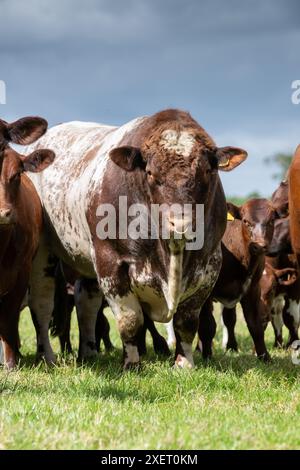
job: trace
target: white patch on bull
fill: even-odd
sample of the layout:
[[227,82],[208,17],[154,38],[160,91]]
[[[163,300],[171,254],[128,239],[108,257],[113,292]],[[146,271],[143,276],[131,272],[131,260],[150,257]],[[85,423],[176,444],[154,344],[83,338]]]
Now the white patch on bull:
[[126,343],[124,346],[126,354],[124,364],[124,368],[126,369],[129,364],[138,364],[139,362],[139,355],[137,346],[130,344]]
[[175,130],[171,129],[166,129],[168,130],[163,131],[161,135],[160,145],[166,150],[172,151],[179,155],[182,155],[184,158],[189,156],[196,141],[194,136],[187,131],[183,131],[179,132]]
[[[41,198],[42,202],[59,237],[64,247],[70,256],[83,258],[90,263],[90,274],[94,273],[91,250],[92,244],[90,230],[87,222],[86,215],[90,199],[89,195],[96,192],[101,193],[101,185],[109,159],[109,151],[118,145],[126,133],[137,127],[144,118],[138,118],[119,128],[92,123],[70,122],[53,127],[36,143],[28,147],[24,152],[27,154],[37,148],[50,148],[57,154],[54,162],[41,174],[29,174]],[[90,154],[93,158],[84,158]]]
[[171,320],[176,311],[181,297],[182,289],[182,276],[183,254],[183,248],[178,252],[174,253],[171,248],[170,258],[170,262],[168,278],[168,288],[166,293],[165,291],[165,296],[168,307],[167,321]]
[[167,343],[169,347],[175,347],[176,345],[176,338],[173,325],[173,319],[164,326],[166,326],[167,336]]
[[221,304],[220,323],[221,321],[222,331],[222,347],[225,351],[226,350],[228,342],[229,337],[228,332],[228,330],[225,324],[224,325],[223,314],[224,305]]
[[54,278],[46,275],[45,270],[48,266],[48,261],[49,253],[44,238],[41,237],[38,251],[33,261],[30,279],[30,287],[28,297],[28,306],[36,316],[37,324],[38,322],[37,339],[37,349],[38,355],[44,357],[48,364],[55,363],[56,359],[49,340],[49,326],[54,306],[54,299],[55,283]]
[[300,313],[299,306],[300,308],[300,303],[295,300],[288,299],[289,305],[287,311],[288,312],[291,317],[292,315],[295,330],[297,331],[299,327],[300,319]]

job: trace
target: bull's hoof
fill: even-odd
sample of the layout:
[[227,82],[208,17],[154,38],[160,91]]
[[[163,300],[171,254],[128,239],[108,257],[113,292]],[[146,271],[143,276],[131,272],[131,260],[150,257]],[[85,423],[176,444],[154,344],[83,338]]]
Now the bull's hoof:
[[263,353],[265,354],[259,355],[258,354],[258,359],[263,362],[266,363],[270,363],[272,360],[270,354],[267,352]]
[[50,354],[46,355],[46,354],[37,353],[36,356],[35,363],[38,364],[41,362],[46,362],[44,363],[48,366],[52,366],[56,364],[57,360],[56,356],[54,354]]
[[228,342],[226,346],[226,351],[238,352],[238,346],[237,342]]
[[194,363],[191,363],[186,357],[181,355],[182,354],[178,354],[174,365],[175,368],[184,369],[190,369],[194,368]]

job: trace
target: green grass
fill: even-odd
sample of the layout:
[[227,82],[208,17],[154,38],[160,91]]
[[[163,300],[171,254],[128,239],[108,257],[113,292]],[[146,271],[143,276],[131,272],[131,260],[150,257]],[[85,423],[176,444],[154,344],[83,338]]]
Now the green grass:
[[[51,369],[42,364],[34,367],[34,332],[27,310],[22,313],[20,328],[24,358],[18,371],[8,373],[0,367],[0,449],[218,449],[257,449],[268,448],[285,449],[300,448],[300,369],[292,364],[288,352],[271,350],[273,361],[267,365],[260,363],[252,354],[252,344],[242,318],[238,323],[238,335],[241,351],[238,355],[224,354],[221,348],[221,335],[220,326],[214,345],[214,359],[206,366],[199,355],[195,353],[197,369],[190,371],[177,371],[170,367],[171,361],[158,359],[150,346],[141,371],[123,373],[121,369],[121,345],[111,315],[112,339],[117,348],[111,355],[102,354],[95,364],[77,365],[74,357],[59,357],[59,364]],[[77,347],[77,329],[74,323],[72,330],[73,342]],[[273,340],[272,332],[268,328],[267,339],[270,348]],[[53,340],[55,351],[59,350],[57,340]]]

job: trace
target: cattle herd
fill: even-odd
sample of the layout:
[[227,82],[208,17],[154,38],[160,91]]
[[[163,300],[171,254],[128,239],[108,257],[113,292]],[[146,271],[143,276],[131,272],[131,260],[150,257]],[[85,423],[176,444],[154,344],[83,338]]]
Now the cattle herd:
[[[107,351],[113,347],[109,335],[109,324],[103,310],[108,304],[114,315],[122,341],[124,369],[136,367],[146,349],[145,334],[149,329],[156,353],[168,354],[171,342],[175,348],[175,367],[193,368],[193,339],[198,335],[197,347],[205,358],[211,358],[216,325],[213,313],[215,301],[222,304],[223,344],[226,349],[238,350],[235,334],[236,306],[240,303],[258,358],[268,362],[270,358],[264,339],[265,328],[270,321],[274,330],[274,346],[283,347],[282,327],[287,326],[289,333],[288,346],[298,339],[300,294],[300,192],[300,146],[296,152],[287,175],[270,199],[251,199],[240,207],[226,201],[218,171],[231,171],[248,157],[245,150],[233,147],[218,147],[202,127],[186,112],[170,109],[148,117],[137,118],[120,127],[78,122],[63,123],[47,130],[47,121],[38,117],[22,118],[10,124],[0,119],[0,333],[4,366],[10,370],[19,363],[21,340],[18,329],[20,311],[26,305],[30,310],[37,337],[37,357],[50,364],[56,361],[49,339],[49,330],[59,337],[62,351],[71,352],[70,323],[72,309],[76,307],[79,330],[79,360],[97,355],[102,340]],[[169,237],[124,237],[120,231],[123,221],[121,204],[125,197],[129,207],[135,204],[150,209],[153,205],[163,207],[163,216],[169,231]],[[189,227],[196,228],[197,211],[193,209],[186,217],[178,217],[171,208],[187,204],[194,208],[199,205],[204,207],[203,244],[198,250],[189,250]],[[116,209],[115,223],[119,235],[101,238],[97,229],[101,208],[110,206]],[[155,321],[167,324],[168,342],[156,330]],[[10,146],[10,142],[24,146],[22,155]]]

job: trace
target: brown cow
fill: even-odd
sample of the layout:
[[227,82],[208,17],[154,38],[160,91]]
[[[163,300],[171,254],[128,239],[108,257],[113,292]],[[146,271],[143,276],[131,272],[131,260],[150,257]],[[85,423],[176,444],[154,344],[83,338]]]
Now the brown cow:
[[38,149],[25,157],[9,146],[9,142],[24,145],[32,143],[44,134],[47,128],[47,123],[44,119],[37,117],[26,117],[10,124],[0,119],[0,336],[2,340],[5,367],[12,368],[16,365],[19,349],[18,324],[20,307],[27,290],[32,262],[38,246],[39,236],[42,226],[42,210],[39,198],[31,182],[24,172],[40,172],[54,160],[54,153],[49,150]]
[[215,334],[216,326],[212,313],[213,309],[213,300],[219,301],[223,306],[223,321],[228,333],[225,343],[227,349],[237,350],[237,344],[234,333],[234,329],[236,321],[236,303],[241,303],[248,328],[253,339],[257,356],[267,361],[269,357],[264,340],[264,332],[261,319],[262,313],[262,307],[260,297],[260,289],[259,280],[264,268],[264,254],[273,237],[274,223],[277,214],[268,199],[251,199],[239,208],[231,203],[226,204],[234,219],[233,221],[228,221],[226,230],[222,240],[222,249],[223,259],[220,274],[211,295],[200,312],[199,333],[203,358],[211,357],[212,352],[212,340]]
[[296,256],[299,267],[300,265],[300,144],[296,150],[295,154],[289,169],[289,175],[288,179],[289,183],[289,192],[288,196],[289,200],[290,227],[291,242],[293,251]]
[[269,320],[273,327],[275,338],[274,347],[282,347],[283,344],[282,331],[283,324],[284,322],[289,330],[289,339],[287,345],[288,347],[294,340],[298,339],[299,315],[300,285],[296,260],[294,255],[288,255],[282,254],[277,257],[266,257],[266,262],[264,271],[260,280],[261,292],[261,298],[264,306],[263,321],[265,329]]

